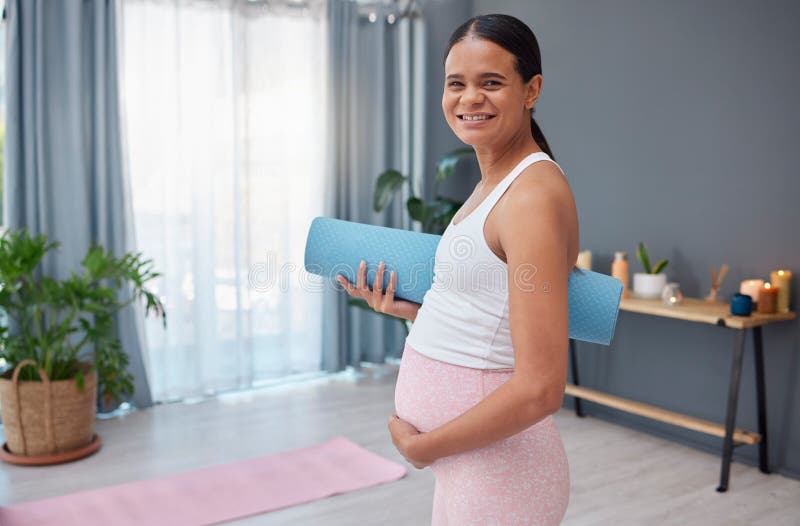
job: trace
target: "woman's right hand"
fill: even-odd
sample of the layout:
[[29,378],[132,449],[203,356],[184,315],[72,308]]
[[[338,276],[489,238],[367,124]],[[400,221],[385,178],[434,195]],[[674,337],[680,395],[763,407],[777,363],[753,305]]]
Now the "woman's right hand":
[[396,287],[396,271],[390,271],[390,279],[385,294],[382,289],[385,267],[384,263],[380,262],[373,284],[372,290],[366,285],[366,262],[362,260],[359,266],[356,285],[352,286],[342,274],[337,275],[337,280],[344,288],[350,296],[365,300],[374,311],[414,321],[421,304],[409,301],[395,299],[394,294]]

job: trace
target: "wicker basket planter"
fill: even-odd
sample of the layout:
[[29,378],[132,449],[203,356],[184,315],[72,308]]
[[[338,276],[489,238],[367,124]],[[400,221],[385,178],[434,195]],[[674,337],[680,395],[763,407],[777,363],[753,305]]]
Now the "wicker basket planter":
[[8,450],[14,455],[26,457],[49,457],[58,458],[60,454],[84,448],[93,441],[97,393],[97,373],[86,365],[83,389],[79,389],[74,379],[49,382],[42,368],[38,370],[43,381],[17,381],[22,367],[36,365],[33,360],[23,360],[14,370],[11,378],[0,378],[0,403]]
[[[0,232],[0,359],[15,370],[0,378],[0,403],[7,441],[0,449],[0,461],[25,465],[53,464],[82,458],[100,449],[101,441],[93,432],[97,398],[101,397],[105,402],[122,401],[134,392],[134,379],[128,368],[129,358],[119,337],[115,317],[125,309],[145,306],[145,314],[156,313],[166,328],[166,314],[159,296],[145,287],[147,283],[161,275],[152,269],[152,262],[140,253],[129,252],[116,256],[101,246],[93,243],[80,263],[82,270],[60,279],[47,275],[40,265],[45,257],[57,257],[58,242],[49,240],[45,233],[33,234],[26,228]],[[46,378],[42,368],[52,377]]]

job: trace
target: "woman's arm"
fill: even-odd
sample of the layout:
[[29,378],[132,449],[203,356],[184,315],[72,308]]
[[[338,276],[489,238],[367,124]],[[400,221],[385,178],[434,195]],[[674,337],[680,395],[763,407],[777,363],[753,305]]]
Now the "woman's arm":
[[515,358],[515,369],[511,379],[457,418],[429,432],[410,436],[406,445],[411,457],[431,462],[440,458],[482,447],[517,434],[560,409],[566,382],[568,331],[568,274],[569,225],[576,221],[571,191],[558,168],[548,163],[537,163],[549,165],[555,173],[539,168],[524,178],[525,172],[512,184],[502,208],[498,208],[498,218],[503,226],[499,237],[508,263],[509,319]]

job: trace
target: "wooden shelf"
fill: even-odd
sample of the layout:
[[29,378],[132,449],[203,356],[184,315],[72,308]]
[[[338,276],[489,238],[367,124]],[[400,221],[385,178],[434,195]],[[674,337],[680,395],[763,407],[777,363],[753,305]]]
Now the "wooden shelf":
[[[578,385],[568,384],[565,393],[576,398],[575,413],[583,417],[580,401],[585,400],[633,414],[717,437],[723,438],[719,492],[727,491],[734,445],[758,445],[759,467],[763,473],[769,473],[769,464],[763,355],[763,340],[761,326],[776,322],[796,320],[796,313],[792,312],[768,314],[753,313],[749,316],[732,316],[728,302],[709,302],[699,298],[686,298],[678,305],[666,305],[659,299],[643,299],[630,296],[621,299],[619,310],[654,316],[707,324],[719,327],[736,329],[730,380],[728,386],[728,399],[725,425],[630,400]],[[756,395],[759,433],[736,428],[736,414],[747,328],[751,329],[755,357]],[[570,340],[570,352],[574,379],[578,378],[575,351],[575,340]]]
[[702,299],[692,298],[685,298],[681,304],[672,306],[664,304],[661,299],[645,299],[630,297],[621,299],[620,310],[663,317],[678,319],[695,322],[705,323],[738,329],[745,329],[764,325],[769,323],[795,319],[797,314],[793,312],[769,314],[761,314],[754,312],[749,316],[738,316],[730,314],[730,304],[723,302],[709,303]]
[[[641,416],[722,438],[726,435],[724,425],[659,408],[583,387],[568,384],[565,391],[568,395]],[[734,442],[751,445],[761,442],[760,434],[745,430],[735,429],[733,433]]]

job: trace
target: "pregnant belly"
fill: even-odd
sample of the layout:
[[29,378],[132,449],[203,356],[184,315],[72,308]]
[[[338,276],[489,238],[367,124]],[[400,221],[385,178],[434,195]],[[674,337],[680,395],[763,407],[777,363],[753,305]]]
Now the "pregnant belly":
[[409,422],[422,432],[428,432],[452,420],[465,412],[478,403],[483,397],[483,383],[480,370],[441,362],[422,355],[406,344],[400,366],[395,391],[395,411],[400,418]]

